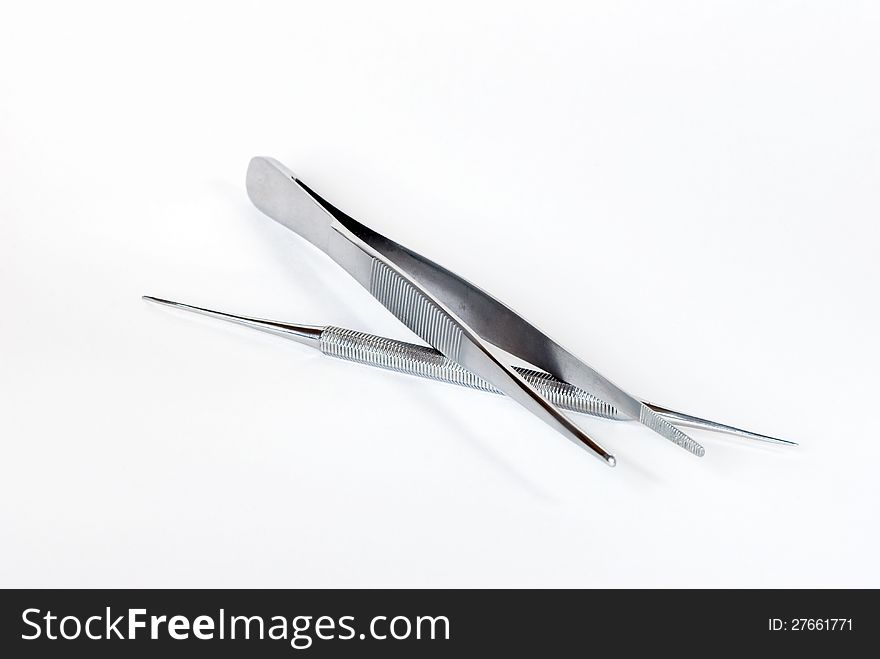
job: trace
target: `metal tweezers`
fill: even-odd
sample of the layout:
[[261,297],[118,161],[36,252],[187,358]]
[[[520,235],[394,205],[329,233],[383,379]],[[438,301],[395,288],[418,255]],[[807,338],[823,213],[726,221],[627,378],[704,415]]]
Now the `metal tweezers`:
[[[384,368],[507,395],[576,444],[586,449],[611,467],[617,459],[560,410],[564,409],[611,419],[635,420],[700,458],[706,450],[676,426],[690,426],[778,444],[795,445],[793,442],[755,433],[672,410],[633,397],[572,354],[496,298],[433,261],[381,235],[328,203],[281,163],[271,158],[257,157],[250,161],[246,184],[249,197],[259,210],[321,249],[375,297],[393,315],[429,345],[421,346],[340,328],[301,325],[223,313],[148,296],[144,299],[231,321],[307,344],[329,355]],[[498,353],[497,347],[541,370],[513,367]]]

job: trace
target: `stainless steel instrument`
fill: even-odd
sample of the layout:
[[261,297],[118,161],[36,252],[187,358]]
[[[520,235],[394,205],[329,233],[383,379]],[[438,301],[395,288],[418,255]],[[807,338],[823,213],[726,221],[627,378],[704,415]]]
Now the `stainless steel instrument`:
[[[340,211],[309,188],[294,173],[272,158],[256,157],[249,164],[246,182],[248,195],[259,210],[321,249],[365,288],[399,320],[428,344],[429,348],[334,328],[307,327],[225,314],[195,307],[184,307],[286,336],[317,347],[327,354],[506,394],[577,445],[584,447],[610,467],[616,465],[615,457],[566,416],[560,408],[637,421],[696,456],[704,456],[704,448],[671,422],[781,443],[790,443],[669,410],[635,398],[597,372],[490,294],[423,256],[391,240]],[[499,348],[542,370],[513,369],[495,349]]]
[[[487,382],[447,358],[433,348],[334,326],[319,326],[296,324],[231,314],[149,296],[142,296],[147,301],[224,320],[285,338],[321,351],[325,355],[357,363],[497,394],[502,393]],[[519,367],[513,367],[520,375],[556,406],[566,410],[612,420],[627,420],[615,408],[587,392],[543,372]],[[667,409],[651,403],[646,404],[656,412],[675,424],[724,433],[749,439],[784,445],[796,445],[796,443]]]

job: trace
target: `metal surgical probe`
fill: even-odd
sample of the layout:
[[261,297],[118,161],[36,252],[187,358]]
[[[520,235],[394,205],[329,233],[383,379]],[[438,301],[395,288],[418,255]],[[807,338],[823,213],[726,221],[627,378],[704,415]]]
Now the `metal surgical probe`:
[[[647,403],[629,394],[573,354],[492,295],[431,260],[391,240],[333,206],[277,160],[257,156],[250,161],[246,177],[247,195],[261,212],[314,245],[334,261],[401,322],[428,345],[420,346],[334,327],[313,327],[232,315],[153,298],[147,299],[221,318],[297,340],[333,356],[506,395],[574,443],[612,467],[617,459],[564,412],[575,411],[602,417],[636,421],[697,457],[704,456],[705,449],[677,426],[689,426],[782,444],[794,444]],[[509,366],[509,355],[536,369]]]
[[[295,324],[231,314],[150,296],[142,296],[145,300],[178,309],[194,312],[286,338],[319,350],[326,355],[349,361],[493,393],[502,393],[491,385],[429,347],[333,326],[318,326]],[[513,367],[521,376],[554,404],[565,410],[613,420],[627,420],[616,409],[591,394],[542,372],[524,368]],[[650,403],[644,403],[671,422],[700,429],[724,433],[750,439],[784,445],[796,445],[795,442],[760,434],[664,408]]]

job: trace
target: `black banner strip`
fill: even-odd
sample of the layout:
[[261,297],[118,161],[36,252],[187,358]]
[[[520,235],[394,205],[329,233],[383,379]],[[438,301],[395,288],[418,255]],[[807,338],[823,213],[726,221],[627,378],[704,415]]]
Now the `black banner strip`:
[[878,611],[876,590],[280,590],[0,590],[0,648],[6,657],[70,656],[71,652],[91,657],[190,657],[197,656],[298,657],[350,656],[417,657],[450,656],[458,652],[510,652],[518,656],[556,654],[585,654],[594,651],[666,653],[711,656],[718,651],[749,653],[759,651],[839,653],[866,647],[865,642],[876,635]]

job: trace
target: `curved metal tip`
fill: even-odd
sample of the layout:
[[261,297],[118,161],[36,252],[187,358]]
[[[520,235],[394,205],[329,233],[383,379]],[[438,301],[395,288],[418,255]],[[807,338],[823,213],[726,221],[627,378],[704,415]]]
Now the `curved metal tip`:
[[615,456],[609,454],[605,456],[605,463],[610,467],[616,467],[617,463]]

